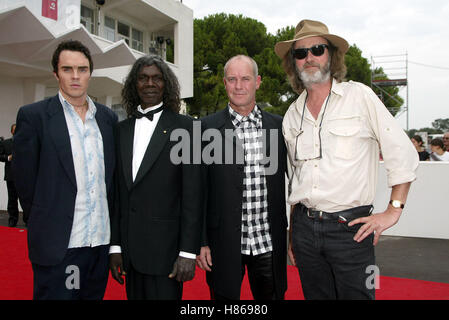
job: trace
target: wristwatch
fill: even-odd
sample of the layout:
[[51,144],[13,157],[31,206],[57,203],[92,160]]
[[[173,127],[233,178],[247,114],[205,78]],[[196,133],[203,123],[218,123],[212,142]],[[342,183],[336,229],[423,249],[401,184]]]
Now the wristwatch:
[[395,208],[399,208],[403,209],[404,207],[404,203],[400,202],[402,201],[396,200],[390,200],[389,203],[390,204]]

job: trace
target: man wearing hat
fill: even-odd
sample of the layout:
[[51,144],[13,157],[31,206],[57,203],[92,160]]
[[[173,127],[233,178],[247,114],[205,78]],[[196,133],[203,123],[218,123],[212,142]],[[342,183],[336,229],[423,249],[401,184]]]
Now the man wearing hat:
[[[415,172],[418,165],[418,156],[410,140],[396,121],[371,89],[363,84],[351,81],[343,82],[346,71],[344,56],[349,47],[347,41],[340,37],[329,33],[328,28],[321,21],[303,20],[297,25],[294,39],[276,43],[275,52],[283,61],[283,65],[293,89],[300,95],[289,108],[283,120],[283,132],[287,147],[291,172],[289,202],[292,206],[290,224],[289,256],[292,262],[298,266],[305,299],[375,299],[375,286],[371,271],[375,265],[374,248],[382,232],[397,223],[404,207],[411,182],[416,178]],[[377,181],[379,154],[381,149],[388,176],[388,185],[392,188],[390,200],[384,212],[372,214]]]

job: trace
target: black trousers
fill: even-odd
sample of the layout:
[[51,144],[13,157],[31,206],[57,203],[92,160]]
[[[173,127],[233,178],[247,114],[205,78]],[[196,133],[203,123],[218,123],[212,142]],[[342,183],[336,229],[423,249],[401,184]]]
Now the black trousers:
[[[243,280],[245,273],[245,266],[248,270],[248,278],[252,294],[255,300],[283,300],[283,297],[276,297],[273,269],[272,252],[268,252],[257,256],[249,255],[242,255],[241,276],[241,280]],[[212,300],[223,301],[230,300],[230,299],[219,294],[214,291],[212,286],[210,286],[210,294]]]
[[8,214],[9,212],[9,217],[15,219],[17,222],[18,218],[19,211],[18,204],[18,196],[14,181],[6,181],[7,185],[8,199],[7,208]]
[[372,234],[359,243],[353,240],[355,234],[361,226],[360,224],[349,227],[346,223],[341,223],[336,220],[322,220],[308,218],[306,208],[297,205],[294,209],[292,225],[292,247],[300,276],[303,292],[306,300],[343,300],[375,300],[375,288],[371,280],[372,276],[371,268],[376,267]]
[[126,291],[128,300],[181,300],[183,287],[182,282],[179,282],[175,279],[168,278],[168,274],[163,276],[159,276],[144,274],[139,272],[131,265],[126,275]]
[[53,266],[45,266],[34,264],[32,266],[34,278],[33,300],[102,300],[106,289],[109,272],[109,259],[108,257],[109,245],[104,245],[95,247],[87,247],[68,249],[66,254],[62,262]]

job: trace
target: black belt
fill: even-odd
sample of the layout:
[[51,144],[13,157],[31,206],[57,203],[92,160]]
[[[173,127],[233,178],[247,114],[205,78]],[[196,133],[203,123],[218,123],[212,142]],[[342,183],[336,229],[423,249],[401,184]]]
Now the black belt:
[[308,208],[299,202],[294,208],[306,213],[308,218],[321,221],[328,220],[336,220],[341,223],[346,223],[350,221],[358,218],[367,216],[371,215],[374,208],[372,205],[361,206],[349,209],[331,213],[312,209]]

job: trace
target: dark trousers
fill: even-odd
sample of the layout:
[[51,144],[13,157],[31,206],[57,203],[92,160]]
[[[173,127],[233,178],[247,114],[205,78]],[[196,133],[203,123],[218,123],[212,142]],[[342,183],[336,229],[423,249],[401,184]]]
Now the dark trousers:
[[7,185],[8,199],[7,208],[8,214],[9,212],[9,217],[15,219],[17,222],[18,218],[19,211],[18,204],[18,196],[15,185],[14,181],[6,181]]
[[144,274],[139,272],[131,265],[126,275],[126,291],[128,300],[181,300],[183,287],[182,282],[179,282],[175,279],[168,278],[168,274],[163,276],[157,276]]
[[102,300],[106,289],[109,272],[108,264],[109,262],[108,257],[109,245],[102,245],[104,246],[78,248],[68,249],[63,261],[57,265],[51,266],[45,266],[32,264],[34,275],[34,286],[33,299],[38,300]]
[[[245,266],[248,270],[248,278],[252,294],[255,300],[283,300],[283,297],[278,297],[276,296],[274,280],[272,256],[272,252],[266,253],[254,256],[252,255],[242,255],[241,276],[241,280],[243,280],[245,273]],[[223,301],[232,300],[213,291],[213,286],[210,286],[210,294],[212,300]]]
[[336,220],[315,220],[308,217],[305,207],[297,205],[294,210],[292,225],[292,246],[300,277],[305,299],[316,299],[320,300],[329,299],[375,299],[375,290],[371,284],[370,278],[372,274],[369,267],[375,265],[373,238],[372,234],[359,243],[352,239],[362,224],[348,227],[346,223],[341,223]]

